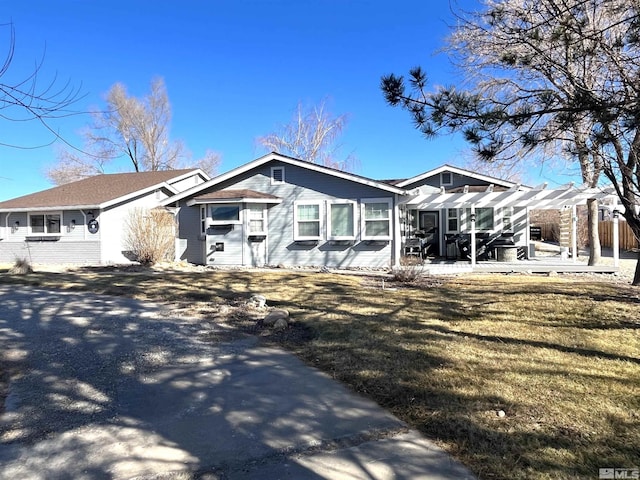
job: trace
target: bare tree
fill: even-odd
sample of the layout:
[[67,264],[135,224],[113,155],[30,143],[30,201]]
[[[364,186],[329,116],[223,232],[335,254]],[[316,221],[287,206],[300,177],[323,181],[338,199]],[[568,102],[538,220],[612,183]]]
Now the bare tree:
[[[509,159],[516,161],[524,157],[564,155],[580,164],[583,181],[590,186],[597,186],[601,172],[612,182],[625,209],[625,216],[636,236],[640,239],[640,213],[637,206],[640,201],[640,120],[640,5],[634,0],[485,0],[482,12],[459,15],[459,24],[453,31],[447,49],[455,63],[462,68],[469,82],[461,88],[441,87],[427,92],[427,77],[420,68],[411,69],[408,83],[411,90],[407,95],[403,77],[389,75],[382,78],[382,87],[388,103],[406,108],[421,131],[429,137],[444,132],[460,131],[473,146],[478,157],[488,162]],[[592,200],[589,204],[591,254],[589,263],[595,263],[600,255],[597,232],[597,203]],[[633,283],[640,284],[640,263]]]
[[175,217],[167,211],[159,208],[149,210],[140,208],[131,209],[125,221],[124,243],[132,259],[146,266],[151,266],[163,260],[172,260],[175,244]]
[[128,95],[125,85],[118,83],[114,84],[106,95],[107,109],[93,112],[93,123],[81,132],[86,144],[82,152],[67,149],[58,153],[58,162],[47,171],[47,177],[56,184],[64,183],[100,173],[105,173],[111,162],[117,158],[127,158],[133,171],[146,171],[169,170],[191,165],[203,165],[209,174],[213,174],[220,162],[220,155],[208,150],[204,159],[194,162],[190,161],[190,154],[181,141],[175,141],[170,138],[171,107],[164,82],[160,77],[152,80],[150,93],[141,99]]
[[329,113],[326,106],[327,102],[325,98],[316,106],[307,109],[299,102],[291,123],[283,126],[276,132],[258,138],[256,142],[269,151],[274,151],[310,162],[345,171],[352,171],[358,162],[352,153],[342,158],[339,151],[342,146],[337,142],[347,123],[347,116],[343,114],[336,117]]
[[[41,124],[46,131],[50,133],[54,141],[58,139],[68,143],[51,124],[53,120],[82,113],[71,109],[73,105],[82,97],[78,88],[74,88],[69,82],[60,83],[55,76],[49,82],[42,83],[40,76],[43,65],[44,55],[34,68],[26,77],[21,75],[15,80],[9,79],[15,51],[15,30],[12,23],[0,24],[0,30],[5,29],[9,31],[9,42],[4,61],[0,62],[0,118],[7,121],[20,122],[36,122]],[[42,145],[18,145],[0,138],[0,145],[18,148],[36,148]]]

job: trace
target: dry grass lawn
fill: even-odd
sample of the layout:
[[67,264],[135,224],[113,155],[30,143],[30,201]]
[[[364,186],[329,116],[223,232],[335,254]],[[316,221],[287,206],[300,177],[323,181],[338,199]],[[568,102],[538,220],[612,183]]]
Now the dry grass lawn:
[[[220,305],[233,305],[255,293],[266,295],[269,305],[289,309],[295,322],[285,333],[262,336],[296,352],[302,358],[374,400],[440,444],[482,478],[597,478],[599,467],[640,467],[640,289],[586,277],[560,277],[487,275],[428,280],[420,285],[386,284],[383,290],[381,278],[304,272],[266,271],[145,272],[131,273],[88,270],[74,273],[36,273],[20,276],[0,272],[0,282],[60,288],[72,288],[172,303],[176,309],[215,317]],[[226,325],[245,332],[254,330],[254,322],[239,314],[227,317]]]

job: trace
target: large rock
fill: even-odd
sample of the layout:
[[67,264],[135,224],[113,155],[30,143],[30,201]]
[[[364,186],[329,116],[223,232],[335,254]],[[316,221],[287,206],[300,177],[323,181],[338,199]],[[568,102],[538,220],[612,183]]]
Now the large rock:
[[289,316],[289,312],[284,309],[274,309],[266,315],[262,323],[266,326],[272,326],[280,319],[285,320],[283,321],[288,322]]
[[248,304],[255,307],[256,308],[264,308],[266,305],[266,299],[267,298],[262,295],[252,295],[252,296],[249,301]]
[[280,331],[280,330],[284,330],[288,327],[288,323],[286,319],[282,318],[278,318],[274,324],[273,325],[273,330]]

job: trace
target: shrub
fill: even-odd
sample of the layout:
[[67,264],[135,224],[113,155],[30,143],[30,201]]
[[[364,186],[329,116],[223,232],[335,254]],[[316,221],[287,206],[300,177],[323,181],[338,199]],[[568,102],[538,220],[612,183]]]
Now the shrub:
[[405,256],[400,259],[400,265],[393,269],[393,276],[394,280],[404,283],[410,283],[414,282],[422,276],[423,270],[423,264],[422,259],[417,256]]
[[32,267],[28,260],[24,259],[16,258],[16,259],[12,267],[9,271],[10,274],[24,274],[33,273]]
[[145,266],[151,266],[163,260],[173,260],[175,241],[175,220],[172,214],[162,209],[155,209],[149,210],[138,208],[131,210],[125,224],[125,243],[129,251],[131,259]]

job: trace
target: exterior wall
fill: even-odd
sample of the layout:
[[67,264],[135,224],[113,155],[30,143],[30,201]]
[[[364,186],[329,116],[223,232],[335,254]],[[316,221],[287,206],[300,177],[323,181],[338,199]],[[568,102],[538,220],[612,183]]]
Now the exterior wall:
[[130,214],[135,208],[150,209],[156,207],[160,201],[168,197],[167,193],[163,191],[155,191],[120,204],[102,210],[97,218],[100,225],[99,233],[101,237],[101,256],[100,263],[105,264],[112,264],[131,263],[132,261],[127,252],[129,250],[127,246],[125,237],[126,233],[127,223]]
[[[85,216],[80,210],[67,210],[62,212],[60,235],[52,235],[30,234],[28,222],[28,216],[27,212],[13,213],[0,213],[0,263],[12,263],[18,258],[24,258],[29,260],[33,263],[49,264],[53,263],[64,264],[80,264],[84,265],[100,263],[100,233],[93,235],[89,233],[85,222]],[[19,221],[19,226],[15,226],[15,221]]]
[[438,188],[444,186],[446,190],[459,187],[462,187],[466,185],[475,186],[489,186],[490,183],[472,177],[451,172],[452,185],[441,185],[441,174],[439,173],[421,180],[409,184],[403,187],[404,189],[409,190],[426,185]]
[[206,264],[204,255],[205,241],[204,237],[201,233],[200,218],[200,211],[199,206],[188,207],[183,199],[179,204],[177,213],[178,233],[176,240],[176,259],[180,261],[186,261],[196,264]]
[[195,186],[200,184],[204,182],[204,180],[199,174],[195,174],[191,176],[186,178],[179,181],[170,183],[170,185],[180,192],[184,191]]
[[[394,194],[374,187],[363,185],[311,170],[276,161],[272,161],[216,187],[215,190],[230,189],[248,189],[272,195],[282,199],[282,203],[269,206],[267,210],[268,232],[266,240],[266,262],[270,265],[285,265],[347,267],[389,267],[393,258],[393,241],[363,241],[361,229],[362,199],[381,198],[389,199],[394,207]],[[327,240],[327,215],[326,202],[333,200],[351,200],[356,202],[354,221],[356,236],[354,242],[334,242]],[[317,242],[294,241],[294,210],[296,201],[321,201],[325,207],[321,215],[322,239]],[[220,262],[237,262],[243,247],[244,251],[243,262],[250,265],[246,242],[236,233],[243,231],[239,228],[225,234],[225,254],[228,248],[233,248],[225,261],[220,254],[207,257],[207,264],[223,264]],[[271,183],[271,167],[285,167],[284,183]],[[196,212],[186,215],[181,212],[181,217],[192,219],[199,216],[199,206],[186,207]],[[194,250],[188,247],[183,255],[188,256],[187,260],[197,263],[202,257],[188,255]],[[184,228],[192,228],[180,221],[180,238],[184,240],[189,234]],[[389,233],[392,237],[395,227],[392,213]],[[207,236],[207,252],[209,253],[213,241]],[[234,248],[227,244],[237,242]],[[201,232],[198,224],[196,231]],[[198,195],[208,192],[202,191]]]

